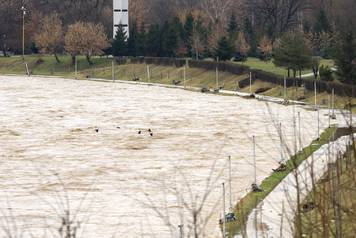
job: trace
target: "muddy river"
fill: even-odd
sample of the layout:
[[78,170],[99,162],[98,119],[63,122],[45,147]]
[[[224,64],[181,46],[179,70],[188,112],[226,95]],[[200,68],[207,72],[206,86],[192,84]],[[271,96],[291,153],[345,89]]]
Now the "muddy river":
[[[0,76],[0,225],[14,234],[20,234],[24,237],[58,237],[63,218],[68,214],[73,227],[77,227],[76,235],[87,238],[132,237],[177,237],[179,224],[184,224],[184,232],[187,237],[193,233],[192,211],[198,211],[197,231],[204,237],[220,237],[218,222],[222,209],[222,182],[228,182],[228,156],[232,157],[232,202],[234,203],[248,191],[254,179],[253,164],[252,135],[256,135],[257,180],[262,181],[280,161],[280,146],[277,125],[283,123],[283,134],[290,149],[294,146],[293,110],[301,113],[301,144],[308,145],[317,135],[317,113],[299,108],[288,107],[235,97],[212,95],[154,86],[69,80],[56,78],[22,77],[10,77]],[[226,186],[226,209],[229,208],[229,187]],[[327,126],[327,117],[321,114],[322,128]]]

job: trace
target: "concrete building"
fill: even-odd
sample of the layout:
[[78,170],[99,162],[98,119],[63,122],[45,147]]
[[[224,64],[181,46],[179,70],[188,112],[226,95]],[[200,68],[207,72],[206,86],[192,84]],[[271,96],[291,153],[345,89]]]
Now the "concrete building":
[[129,35],[129,0],[113,0],[113,37],[115,37],[118,28],[121,24],[123,26],[126,32],[127,36]]

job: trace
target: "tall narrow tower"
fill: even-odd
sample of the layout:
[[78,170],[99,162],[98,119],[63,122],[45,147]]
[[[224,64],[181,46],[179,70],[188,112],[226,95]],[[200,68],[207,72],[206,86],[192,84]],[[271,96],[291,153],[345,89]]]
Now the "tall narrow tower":
[[129,5],[128,1],[130,0],[113,0],[113,37],[115,37],[117,30],[120,25],[123,26],[123,27],[126,32],[127,37],[129,34]]

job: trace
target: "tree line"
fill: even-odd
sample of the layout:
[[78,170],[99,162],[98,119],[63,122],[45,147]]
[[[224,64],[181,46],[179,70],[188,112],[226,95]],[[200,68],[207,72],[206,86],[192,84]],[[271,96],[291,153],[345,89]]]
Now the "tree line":
[[249,56],[258,57],[262,60],[273,60],[275,65],[286,68],[288,77],[301,77],[303,69],[312,69],[316,79],[320,74],[321,80],[333,81],[333,70],[327,66],[320,66],[322,58],[334,59],[337,67],[337,78],[341,81],[347,83],[353,83],[356,78],[356,40],[355,31],[351,28],[342,28],[338,30],[333,27],[324,10],[320,10],[313,26],[305,25],[290,29],[277,37],[267,34],[257,37],[250,21],[246,18],[242,25],[238,24],[236,16],[232,14],[224,28],[226,33],[221,36],[212,47],[209,37],[212,33],[214,27],[205,24],[200,15],[196,16],[189,12],[182,22],[178,16],[166,22],[162,25],[156,24],[150,26],[147,31],[145,25],[142,21],[140,28],[135,21],[131,26],[128,38],[123,28],[119,28],[112,44],[111,53],[115,56],[141,56],[164,57],[190,57],[196,59],[212,58],[216,60],[227,61],[225,60],[245,61]]
[[34,46],[40,53],[47,54],[53,54],[57,62],[60,62],[58,54],[65,52],[69,54],[72,58],[72,64],[75,64],[76,55],[85,55],[89,64],[92,64],[91,57],[94,55],[100,55],[104,54],[104,50],[109,46],[109,41],[105,33],[103,25],[87,22],[83,22],[79,21],[69,25],[65,33],[62,22],[57,13],[46,16],[44,16],[39,26],[39,30],[34,35]]
[[[332,80],[331,68],[320,67],[320,58],[331,58],[335,60],[343,81],[352,81],[355,77],[355,43],[356,21],[355,12],[356,2],[351,0],[278,0],[274,1],[262,0],[145,0],[130,0],[130,33],[125,33],[121,27],[112,40],[112,1],[106,0],[71,1],[67,0],[40,1],[0,0],[0,42],[2,51],[10,50],[19,53],[22,47],[21,40],[22,36],[21,31],[22,17],[20,9],[24,1],[29,13],[25,16],[26,53],[44,52],[56,55],[66,52],[74,59],[77,54],[85,54],[89,62],[92,55],[105,53],[120,56],[126,55],[131,56],[188,57],[196,59],[211,58],[222,60],[231,60],[242,61],[251,56],[266,60],[273,59],[276,64],[286,68],[289,76],[297,76],[304,68],[312,68],[316,75],[321,74],[325,80]],[[98,31],[100,37],[91,36]]]

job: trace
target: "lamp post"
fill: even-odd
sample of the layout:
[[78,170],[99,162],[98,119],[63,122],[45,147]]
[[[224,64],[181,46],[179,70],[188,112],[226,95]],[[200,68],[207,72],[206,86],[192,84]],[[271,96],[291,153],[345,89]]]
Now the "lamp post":
[[25,6],[23,6],[21,7],[22,15],[22,21],[23,19],[22,24],[22,56],[24,60],[25,52],[25,17],[27,9],[26,10]]

